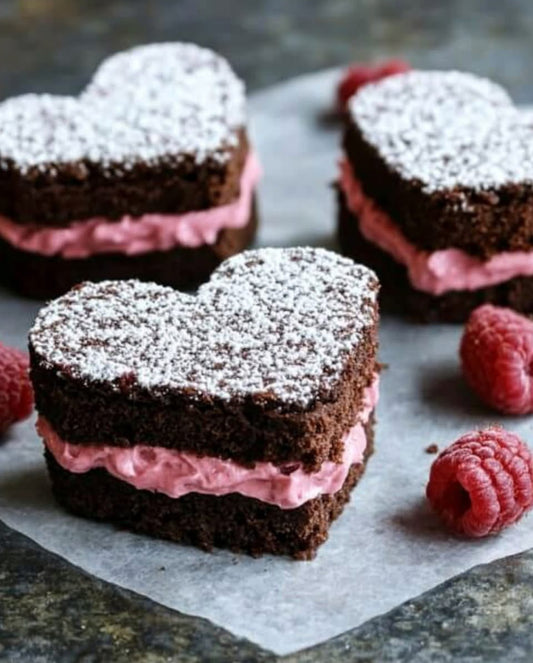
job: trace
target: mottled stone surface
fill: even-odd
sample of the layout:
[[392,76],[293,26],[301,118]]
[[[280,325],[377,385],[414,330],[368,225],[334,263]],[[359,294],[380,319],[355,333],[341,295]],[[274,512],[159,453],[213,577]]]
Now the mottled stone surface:
[[442,662],[473,663],[532,661],[533,647],[533,551],[477,567],[392,611],[324,644],[296,654],[280,658],[232,635],[204,620],[174,612],[138,595],[93,578],[0,523],[0,661],[17,662],[92,663],[112,661],[118,663],[177,661],[188,663],[217,662],[278,663],[334,663],[338,661],[416,663]]
[[[83,86],[99,61],[109,53],[142,42],[184,39],[211,46],[228,57],[253,90],[294,75],[354,60],[400,55],[425,68],[466,68],[492,77],[506,85],[518,101],[533,101],[533,3],[523,0],[496,3],[491,0],[412,2],[405,0],[261,0],[29,0],[0,0],[0,98],[33,90],[72,94]],[[250,663],[277,660],[274,656],[202,620],[176,613],[135,595],[92,578],[0,524],[0,661],[64,662],[131,661],[246,661]],[[311,650],[287,657],[285,663],[310,663],[344,661],[456,661],[460,662],[525,661],[533,660],[533,553],[525,553],[469,572],[379,618]]]
[[533,658],[533,551],[477,567],[404,604],[398,608],[318,647],[284,658],[285,663],[311,663],[347,660],[356,662],[411,663],[448,662],[452,663],[509,662],[530,662]]
[[27,538],[9,529],[0,522],[0,660],[11,663],[70,662],[156,663],[179,660],[184,663],[199,663],[205,661],[263,662],[274,661],[275,657],[244,640],[240,640],[203,619],[183,615],[163,607],[143,597],[91,577],[66,561],[45,551]]

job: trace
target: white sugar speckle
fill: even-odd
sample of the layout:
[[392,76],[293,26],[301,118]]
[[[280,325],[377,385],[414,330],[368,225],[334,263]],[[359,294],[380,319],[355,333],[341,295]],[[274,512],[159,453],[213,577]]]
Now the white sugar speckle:
[[117,168],[128,171],[136,162],[151,163],[182,158],[189,154],[198,164],[210,158],[222,163],[229,158],[229,149],[238,143],[238,130],[245,125],[245,88],[225,59],[211,51],[192,44],[164,43],[138,47],[114,55],[102,63],[85,91],[78,97],[28,94],[12,98],[0,104],[0,169],[15,165],[23,174],[33,169],[50,172],[55,164],[67,164],[87,161],[100,165],[111,175]]
[[154,284],[135,281],[88,283],[56,300],[41,311],[30,333],[31,344],[42,360],[55,369],[81,379],[118,385],[125,380],[156,393],[164,393],[169,389],[192,389],[198,394],[228,399],[268,393],[285,404],[311,405],[321,391],[331,389],[338,383],[347,359],[361,341],[361,332],[375,324],[377,289],[377,279],[371,270],[323,249],[291,248],[248,251],[229,259],[214,272],[212,279],[193,296]]
[[350,101],[349,108],[352,119],[368,142],[376,148],[386,163],[406,179],[418,180],[427,192],[461,187],[482,190],[513,183],[533,182],[533,130],[522,111],[516,108],[507,93],[495,83],[471,74],[454,71],[413,71],[392,76],[376,83],[365,86]]

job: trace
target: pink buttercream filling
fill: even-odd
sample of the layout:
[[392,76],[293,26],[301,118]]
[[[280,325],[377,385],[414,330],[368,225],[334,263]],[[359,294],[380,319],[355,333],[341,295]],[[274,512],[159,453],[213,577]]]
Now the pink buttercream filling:
[[219,496],[235,492],[286,509],[295,508],[322,494],[333,494],[341,488],[352,465],[362,462],[367,443],[364,427],[378,400],[379,387],[377,379],[366,391],[364,410],[359,414],[358,421],[343,438],[344,446],[343,461],[339,463],[325,461],[316,473],[307,473],[296,463],[280,467],[268,462],[259,462],[251,469],[232,461],[207,456],[201,457],[194,454],[165,448],[142,445],[126,448],[106,445],[90,446],[71,444],[62,440],[43,416],[38,418],[37,429],[49,451],[63,468],[74,473],[84,473],[96,468],[103,468],[113,476],[138,488],[163,493],[172,498],[177,498],[192,492]]
[[420,250],[405,237],[400,229],[384,211],[369,197],[364,194],[361,184],[355,176],[348,160],[345,158],[340,161],[340,185],[346,196],[348,208],[358,217],[360,232],[368,241],[376,245],[406,267],[411,284],[417,289],[435,295],[440,295],[451,290],[474,290],[503,282],[518,276],[533,276],[533,251],[509,251],[500,253],[485,261],[470,255],[460,249],[452,248],[431,252]]
[[236,201],[227,205],[181,214],[146,214],[136,218],[128,215],[114,221],[99,217],[73,222],[66,228],[45,228],[18,224],[0,214],[0,236],[18,249],[47,256],[59,255],[65,258],[82,258],[101,253],[120,253],[131,255],[168,250],[178,246],[193,248],[206,244],[213,244],[222,228],[243,228],[250,220],[253,192],[261,174],[261,169],[255,153],[250,153],[242,173],[240,183],[240,195]]

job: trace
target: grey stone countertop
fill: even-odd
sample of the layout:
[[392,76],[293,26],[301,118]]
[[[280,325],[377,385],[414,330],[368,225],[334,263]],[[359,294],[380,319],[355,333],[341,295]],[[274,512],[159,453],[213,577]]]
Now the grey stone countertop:
[[201,619],[174,612],[138,595],[93,578],[0,523],[0,660],[10,662],[108,662],[121,663],[179,661],[184,663],[225,662],[334,663],[338,661],[413,663],[440,662],[531,661],[533,646],[533,618],[531,591],[533,584],[533,552],[528,552],[478,567],[449,581],[393,610],[325,643],[304,651],[280,658]]
[[[260,0],[0,0],[0,98],[29,91],[71,93],[81,88],[98,62],[109,53],[143,42],[184,39],[210,46],[226,55],[253,90],[301,73],[347,62],[399,55],[424,68],[464,68],[487,75],[505,84],[518,102],[533,100],[533,4],[526,0],[510,0],[498,3],[490,0],[419,2],[400,0]],[[205,621],[168,610],[144,598],[91,577],[0,523],[0,661],[66,661],[246,661],[250,663],[279,659]],[[531,661],[533,657],[533,553],[528,552],[478,567],[393,610],[319,646],[281,659],[289,663],[328,661]]]
[[365,60],[398,55],[423,68],[464,68],[493,77],[506,85],[518,101],[533,101],[531,62],[533,58],[533,6],[529,0],[468,0],[447,0],[420,2],[410,0],[75,0],[0,0],[0,97],[32,91],[59,93],[71,93],[82,87],[98,63],[109,54],[136,44],[157,41],[186,39],[211,47],[227,56],[252,89],[258,89],[293,76],[357,60]]

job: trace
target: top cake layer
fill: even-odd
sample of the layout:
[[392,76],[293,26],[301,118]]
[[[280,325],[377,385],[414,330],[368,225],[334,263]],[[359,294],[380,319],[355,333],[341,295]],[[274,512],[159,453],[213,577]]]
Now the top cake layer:
[[147,212],[182,212],[228,203],[238,195],[238,183],[247,148],[244,127],[246,119],[244,86],[225,59],[210,50],[183,43],[165,43],[137,47],[115,55],[104,61],[80,97],[27,94],[0,103],[0,213],[17,221],[52,225],[99,216],[114,218],[126,214],[137,216]]
[[364,138],[378,150],[381,157],[405,178],[419,181],[425,191],[430,192],[459,187],[484,190],[512,183],[533,182],[533,130],[524,119],[504,89],[489,80],[462,72],[414,71],[389,77],[378,83],[366,86],[350,100],[349,108],[352,119],[358,126]]
[[516,108],[505,91],[491,81],[461,72],[413,71],[396,75],[362,88],[350,101],[348,124],[344,140],[344,146],[353,168],[366,193],[388,213],[410,241],[419,248],[430,251],[454,247],[485,259],[501,251],[530,250],[530,228],[533,221],[533,127],[527,115]]
[[110,57],[97,70],[91,82],[79,98],[32,94],[10,99],[0,104],[0,168],[16,167],[24,175],[35,169],[47,172],[64,164],[86,161],[98,164],[104,173],[131,169],[138,162],[174,161],[187,155],[199,163],[209,158],[225,161],[229,157],[228,148],[238,144],[237,132],[245,123],[245,88],[225,59],[211,51],[191,44],[167,43],[137,47]]
[[316,469],[325,460],[339,461],[343,452],[342,437],[354,424],[364,405],[364,392],[375,380],[378,318],[377,300],[378,282],[371,270],[323,249],[297,248],[252,250],[226,260],[194,297],[150,283],[126,281],[83,284],[41,310],[30,335],[31,366],[38,410],[62,438],[76,444],[157,445],[247,462],[266,460],[277,463],[298,459],[307,467]]
[[139,390],[162,395],[174,390],[193,391],[193,396],[232,400],[248,397],[307,407],[317,399],[327,396],[338,383],[348,355],[356,350],[363,330],[371,325],[375,316],[377,281],[371,270],[320,249],[263,249],[243,253],[225,262],[213,275],[211,281],[200,288],[196,297],[153,284],[136,281],[90,283],[84,284],[47,306],[38,316],[30,337],[33,348],[43,361],[65,375],[85,381],[112,384],[114,389],[134,396]]

